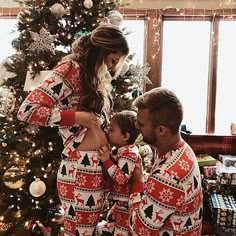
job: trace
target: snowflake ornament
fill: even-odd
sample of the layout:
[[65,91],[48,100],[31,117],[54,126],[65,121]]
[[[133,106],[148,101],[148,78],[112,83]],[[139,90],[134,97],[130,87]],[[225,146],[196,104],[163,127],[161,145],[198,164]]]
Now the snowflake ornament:
[[31,36],[34,41],[27,49],[28,50],[33,52],[37,51],[36,52],[50,51],[53,53],[54,53],[54,49],[52,44],[56,37],[56,36],[50,34],[46,29],[42,27],[40,30],[39,34],[35,32],[31,31],[30,32]]
[[138,84],[139,88],[143,91],[145,85],[148,84],[152,84],[151,80],[147,76],[149,72],[151,67],[148,64],[140,65],[141,64],[133,65],[134,64],[130,65],[130,71],[132,74],[132,80],[136,83]]

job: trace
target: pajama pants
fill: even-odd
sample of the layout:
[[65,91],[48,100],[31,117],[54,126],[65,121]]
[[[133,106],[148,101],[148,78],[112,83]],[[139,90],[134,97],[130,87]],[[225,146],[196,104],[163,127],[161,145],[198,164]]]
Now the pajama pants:
[[77,235],[92,236],[98,222],[104,203],[104,181],[102,165],[98,158],[98,150],[93,151],[76,151],[76,158],[73,157],[62,160],[58,171],[57,182],[57,188],[64,212],[64,236],[72,236]]
[[115,203],[109,211],[107,215],[107,221],[108,222],[104,221],[98,224],[96,231],[96,236],[108,235],[121,236],[130,236],[131,234],[129,230],[128,222],[129,216],[128,210],[128,206],[127,204],[123,205],[122,203],[118,202],[116,203]]

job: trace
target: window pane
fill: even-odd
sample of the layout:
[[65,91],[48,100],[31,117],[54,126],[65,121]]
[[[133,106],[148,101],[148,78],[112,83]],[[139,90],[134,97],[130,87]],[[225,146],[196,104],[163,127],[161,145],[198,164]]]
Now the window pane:
[[13,31],[15,31],[16,19],[0,19],[0,25],[1,31],[0,29],[1,47],[0,58],[0,62],[4,60],[7,57],[15,53],[15,51],[12,46],[11,43],[13,39],[17,37],[17,33]]
[[217,89],[216,106],[215,131],[219,133],[230,134],[230,122],[236,123],[236,66],[235,62],[236,50],[236,21],[221,21],[219,27],[219,39],[218,58],[217,81]]
[[210,22],[206,21],[164,21],[163,30],[163,50],[162,73],[162,87],[167,87],[175,92],[182,102],[184,109],[184,117],[183,124],[186,124],[188,130],[192,131],[194,133],[205,133],[206,119],[207,89],[209,54],[210,28]]
[[122,26],[121,27],[125,29],[125,32],[128,32],[127,37],[130,49],[130,53],[132,54],[134,53],[133,63],[137,64],[135,63],[143,64],[144,56],[144,20],[123,20]]

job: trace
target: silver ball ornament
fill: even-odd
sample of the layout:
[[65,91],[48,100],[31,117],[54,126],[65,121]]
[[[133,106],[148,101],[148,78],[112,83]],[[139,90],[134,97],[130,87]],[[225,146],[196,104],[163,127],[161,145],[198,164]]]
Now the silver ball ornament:
[[43,195],[44,194],[46,190],[46,186],[45,183],[38,178],[36,178],[35,181],[34,181],[30,184],[29,191],[31,195],[35,197],[39,197]]
[[93,4],[92,0],[84,0],[83,4],[85,8],[89,9],[92,8]]
[[119,26],[122,24],[123,18],[122,14],[119,12],[115,10],[112,10],[108,12],[108,16],[106,17],[110,20],[109,21],[112,25]]

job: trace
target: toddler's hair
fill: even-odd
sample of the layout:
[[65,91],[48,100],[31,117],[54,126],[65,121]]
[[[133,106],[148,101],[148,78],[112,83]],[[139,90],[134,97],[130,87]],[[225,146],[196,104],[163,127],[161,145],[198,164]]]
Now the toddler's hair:
[[121,130],[122,134],[130,133],[130,138],[127,140],[128,144],[134,144],[137,138],[140,133],[140,130],[135,127],[135,123],[137,118],[137,114],[135,111],[127,110],[123,110],[123,111],[115,113],[112,117],[111,120],[117,124]]

